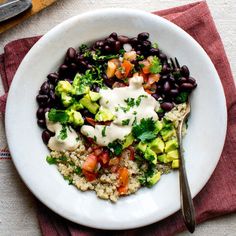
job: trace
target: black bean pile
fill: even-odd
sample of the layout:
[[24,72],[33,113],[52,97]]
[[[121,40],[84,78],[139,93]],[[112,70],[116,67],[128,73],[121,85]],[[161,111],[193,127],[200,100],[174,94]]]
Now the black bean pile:
[[[112,88],[117,81],[120,84],[125,83],[116,78],[108,79],[106,75],[106,67],[109,57],[104,59],[94,60],[91,53],[96,53],[99,51],[101,55],[122,55],[123,45],[126,44],[130,44],[137,55],[147,58],[149,56],[155,56],[159,58],[161,62],[162,68],[160,75],[160,80],[156,84],[156,91],[151,95],[160,101],[162,110],[162,117],[164,112],[170,111],[174,107],[174,103],[176,104],[185,102],[191,92],[197,85],[195,79],[191,77],[188,67],[186,65],[180,66],[178,60],[168,59],[167,55],[149,41],[149,33],[143,32],[132,38],[112,32],[107,38],[95,42],[85,50],[81,47],[77,50],[71,47],[67,50],[64,61],[58,68],[57,72],[51,73],[47,76],[47,80],[43,83],[36,98],[39,106],[36,116],[38,125],[43,128],[46,128],[45,119],[45,113],[49,111],[52,107],[59,109],[65,109],[61,103],[59,98],[55,95],[55,88],[59,80],[68,80],[71,84],[77,72],[78,73],[85,73],[85,71],[94,69],[100,62],[101,68],[101,76],[105,85]],[[43,139],[46,144],[49,138],[50,138],[51,134],[47,129],[43,133]],[[131,61],[137,71],[141,70],[138,59],[135,61]],[[90,89],[97,92],[99,91],[100,87],[96,85],[92,85]],[[84,116],[91,116],[87,110],[80,110],[81,114]]]

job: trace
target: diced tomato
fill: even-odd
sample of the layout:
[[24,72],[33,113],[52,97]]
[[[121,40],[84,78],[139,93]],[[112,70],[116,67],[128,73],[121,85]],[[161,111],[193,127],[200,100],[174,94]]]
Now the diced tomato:
[[118,165],[113,165],[110,170],[111,170],[112,173],[116,173],[118,171],[119,167]]
[[149,93],[147,94],[152,94],[156,92],[149,90],[151,89],[145,89],[145,92]]
[[91,182],[92,181],[96,179],[97,178],[97,174],[96,173],[92,173],[83,169],[82,168],[82,173],[83,173],[87,181]]
[[119,82],[115,82],[112,87],[113,88],[126,87],[127,85],[123,83]]
[[130,153],[130,160],[132,160],[132,162],[135,158],[135,152],[134,147],[130,146],[129,148],[128,146],[128,149]]
[[119,195],[123,195],[127,193],[128,189],[128,186],[121,186],[117,188],[117,189],[119,193]]
[[144,61],[140,61],[139,63],[142,67],[142,72],[145,74],[149,74],[150,72],[150,62],[147,60],[142,60]]
[[110,159],[108,152],[104,151],[99,155],[99,160],[102,162],[100,163],[104,165],[108,164],[108,163]]
[[123,79],[123,75],[120,69],[117,69],[115,73],[115,76],[119,79]]
[[98,157],[101,153],[102,155],[103,149],[101,148],[96,148],[94,151],[94,155]]
[[133,67],[133,65],[130,61],[126,60],[124,60],[122,64],[123,65],[121,65],[124,70],[124,78],[127,78],[131,71]]
[[160,74],[150,74],[148,78],[148,83],[150,84],[154,84],[154,83],[159,81],[160,77]]
[[115,157],[109,160],[109,165],[111,166],[115,165],[119,165],[120,161],[120,158],[119,157]]
[[118,175],[119,183],[120,186],[126,186],[128,185],[129,177],[129,173],[127,168],[125,167],[120,167],[118,171]]
[[90,172],[94,172],[95,169],[97,165],[97,157],[93,154],[91,154],[87,156],[87,158],[83,164],[82,169],[83,170]]
[[86,121],[93,126],[95,126],[96,122],[93,118],[89,117],[85,117]]
[[142,76],[145,83],[149,82],[148,81],[148,74],[141,73],[141,77]]

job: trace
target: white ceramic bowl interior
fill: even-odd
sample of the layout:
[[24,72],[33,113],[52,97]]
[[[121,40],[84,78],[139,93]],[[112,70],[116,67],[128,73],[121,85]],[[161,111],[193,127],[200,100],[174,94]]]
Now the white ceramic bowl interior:
[[8,98],[6,112],[6,133],[9,146],[14,163],[22,179],[37,198],[54,211],[66,218],[80,224],[103,229],[125,229],[143,226],[160,220],[172,214],[180,208],[178,175],[177,171],[162,177],[159,183],[150,189],[144,188],[133,195],[122,198],[115,204],[97,198],[94,192],[87,192],[83,193],[67,183],[54,166],[48,164],[45,159],[49,152],[41,139],[41,129],[37,126],[35,114],[37,109],[35,98],[41,85],[46,78],[47,74],[56,70],[62,61],[68,47],[77,47],[83,43],[88,43],[104,37],[115,31],[119,34],[130,36],[135,36],[139,33],[145,31],[150,33],[150,40],[158,43],[161,49],[171,57],[177,57],[181,65],[188,64],[192,76],[197,79],[198,87],[193,93],[191,100],[192,106],[192,112],[187,135],[184,141],[187,173],[192,194],[194,196],[203,188],[215,168],[220,156],[223,146],[225,137],[227,120],[225,100],[223,90],[217,73],[212,63],[207,55],[197,42],[181,29],[163,18],[142,11],[127,9],[104,9],[83,14],[72,18],[60,24],[47,33],[37,42],[24,59],[19,68],[12,83]]

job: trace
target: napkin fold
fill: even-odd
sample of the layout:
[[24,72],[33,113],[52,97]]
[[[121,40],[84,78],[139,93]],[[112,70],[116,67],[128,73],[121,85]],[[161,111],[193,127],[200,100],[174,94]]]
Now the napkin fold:
[[[234,212],[236,212],[236,186],[235,182],[236,176],[236,148],[236,91],[229,63],[227,59],[221,39],[218,33],[206,2],[201,1],[195,3],[160,11],[153,13],[168,19],[182,28],[198,41],[210,57],[217,70],[224,88],[227,103],[228,121],[227,135],[223,151],[217,167],[208,182],[198,195],[194,199],[194,203],[196,210],[196,214],[197,224],[214,217]],[[131,230],[121,231],[108,231],[93,229],[73,223],[57,215],[41,203],[37,202],[38,216],[39,224],[43,235],[48,236],[70,236],[117,235],[117,236],[134,235],[154,235],[163,236],[172,235],[186,229],[184,225],[180,211],[157,223],[144,227]],[[21,61],[28,51],[40,37],[34,37],[14,41],[6,45],[4,54],[0,55],[0,72],[6,94],[0,98],[0,110],[4,113],[5,104],[10,84]]]

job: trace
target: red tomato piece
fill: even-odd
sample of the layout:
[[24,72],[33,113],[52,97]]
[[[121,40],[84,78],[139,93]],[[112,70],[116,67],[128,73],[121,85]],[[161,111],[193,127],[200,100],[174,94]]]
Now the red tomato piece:
[[91,154],[87,156],[87,158],[83,164],[82,169],[83,170],[90,172],[94,172],[95,169],[97,165],[97,157],[93,154]]

